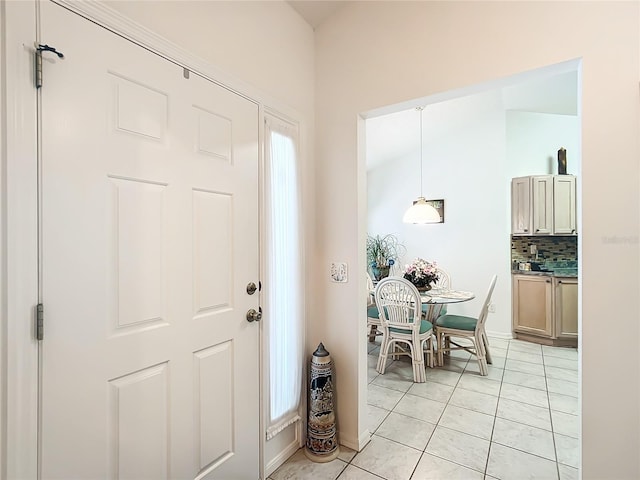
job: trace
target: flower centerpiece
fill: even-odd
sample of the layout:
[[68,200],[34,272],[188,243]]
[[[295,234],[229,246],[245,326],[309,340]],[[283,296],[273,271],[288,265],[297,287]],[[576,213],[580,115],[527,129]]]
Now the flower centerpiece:
[[433,283],[435,283],[439,278],[437,267],[437,263],[428,261],[421,258],[417,258],[410,264],[405,266],[404,274],[404,278],[408,280],[416,286],[419,291],[426,291],[431,289]]

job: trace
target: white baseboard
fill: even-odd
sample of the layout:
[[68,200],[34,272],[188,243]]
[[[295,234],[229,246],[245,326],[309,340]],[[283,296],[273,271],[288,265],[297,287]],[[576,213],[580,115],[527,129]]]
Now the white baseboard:
[[284,449],[266,465],[265,470],[265,477],[268,477],[290,457],[300,448],[300,441],[296,439]]
[[371,436],[370,431],[366,430],[360,434],[358,438],[348,437],[340,435],[339,439],[339,443],[344,446],[358,452],[362,450],[371,440]]

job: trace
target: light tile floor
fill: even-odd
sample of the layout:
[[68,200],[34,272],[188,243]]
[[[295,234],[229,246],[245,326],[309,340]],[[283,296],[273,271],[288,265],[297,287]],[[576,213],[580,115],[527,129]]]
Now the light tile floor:
[[368,367],[368,419],[372,440],[359,454],[342,446],[339,458],[329,463],[312,463],[301,449],[270,476],[271,480],[295,479],[334,480],[446,480],[501,479],[505,480],[536,479],[572,480],[578,478],[579,452],[578,355],[576,349],[541,346],[516,340],[489,339],[493,362],[487,377],[480,377],[477,361],[465,352],[455,352],[443,367],[427,368],[427,383],[413,384],[411,364],[403,359],[390,362],[384,375],[379,375],[375,370],[380,343],[369,343]]

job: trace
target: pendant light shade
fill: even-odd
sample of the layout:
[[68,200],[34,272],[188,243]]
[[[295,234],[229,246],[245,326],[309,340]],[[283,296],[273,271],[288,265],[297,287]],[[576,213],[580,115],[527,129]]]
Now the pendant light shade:
[[441,219],[439,212],[432,206],[428,204],[422,193],[423,181],[423,132],[422,123],[423,125],[422,112],[425,107],[417,107],[416,110],[418,110],[420,115],[420,196],[413,203],[405,213],[403,217],[403,222],[416,224],[439,223]]
[[427,203],[425,197],[419,197],[409,209],[405,213],[403,217],[403,222],[406,223],[418,224],[433,223],[439,223],[441,219],[439,212],[434,207]]

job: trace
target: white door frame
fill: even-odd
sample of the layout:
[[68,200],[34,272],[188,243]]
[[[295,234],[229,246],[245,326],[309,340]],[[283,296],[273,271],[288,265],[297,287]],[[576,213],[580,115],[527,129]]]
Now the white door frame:
[[[0,61],[0,73],[4,72],[5,83],[0,85],[0,97],[6,100],[0,113],[0,133],[5,128],[0,145],[0,211],[3,217],[0,226],[0,479],[37,478],[38,453],[38,342],[34,340],[35,307],[38,302],[37,147],[36,93],[33,80],[33,58],[38,2],[8,2],[0,0],[0,22],[6,37],[0,37],[0,51],[7,52]],[[259,182],[262,186],[264,130],[263,123],[265,109],[270,107],[296,120],[303,128],[302,115],[252,86],[228,75],[209,63],[102,4],[85,0],[51,0],[56,3],[208,79],[256,103],[259,108]],[[264,475],[264,436],[260,437],[260,473]],[[262,385],[261,379],[260,412],[260,431],[264,432]],[[47,43],[47,39],[37,39],[42,43]]]
[[29,60],[36,37],[35,23],[36,11],[34,2],[2,2],[2,26],[5,36],[2,40],[4,81],[2,97],[5,101],[2,121],[4,125],[2,159],[0,196],[2,219],[0,292],[2,304],[0,331],[1,405],[1,435],[0,478],[36,478],[37,468],[38,345],[33,334],[33,309],[38,302],[37,245],[37,151],[36,97],[34,93],[33,68]]

